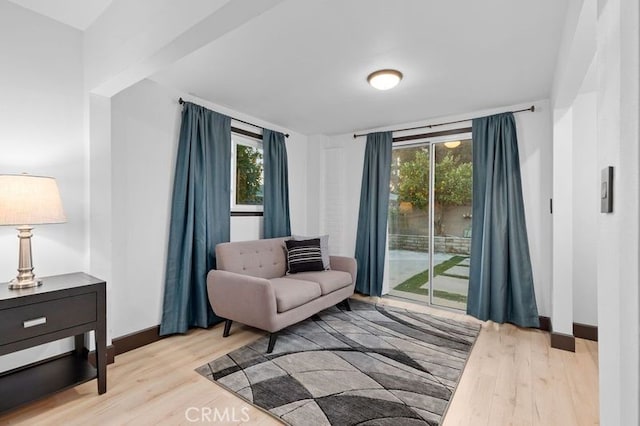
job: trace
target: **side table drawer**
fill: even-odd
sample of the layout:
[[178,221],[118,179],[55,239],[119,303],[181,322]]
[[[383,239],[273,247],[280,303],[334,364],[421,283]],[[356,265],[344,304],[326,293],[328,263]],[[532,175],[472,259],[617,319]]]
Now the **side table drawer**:
[[96,293],[88,293],[80,295],[6,309],[0,311],[0,345],[6,344],[46,334],[76,326],[96,321]]

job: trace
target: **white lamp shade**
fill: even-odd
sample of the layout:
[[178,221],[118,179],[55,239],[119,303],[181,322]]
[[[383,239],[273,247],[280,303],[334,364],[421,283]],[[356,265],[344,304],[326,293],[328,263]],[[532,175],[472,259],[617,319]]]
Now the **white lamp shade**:
[[13,225],[17,226],[67,222],[66,220],[58,187],[55,178],[27,175],[0,175],[0,225]]

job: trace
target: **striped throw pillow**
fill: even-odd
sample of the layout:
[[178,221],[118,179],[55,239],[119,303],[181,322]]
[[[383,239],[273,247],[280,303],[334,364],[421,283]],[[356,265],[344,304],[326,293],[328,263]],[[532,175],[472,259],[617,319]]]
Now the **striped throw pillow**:
[[320,238],[304,240],[289,240],[285,241],[287,252],[287,256],[288,268],[287,273],[290,274],[309,271],[320,271],[324,270],[320,245]]

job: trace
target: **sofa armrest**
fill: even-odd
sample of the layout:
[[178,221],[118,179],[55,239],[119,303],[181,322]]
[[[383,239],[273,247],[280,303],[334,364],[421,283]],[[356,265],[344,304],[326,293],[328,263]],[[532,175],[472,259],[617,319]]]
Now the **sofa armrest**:
[[208,273],[207,280],[208,297],[215,314],[223,318],[236,321],[265,330],[270,331],[274,317],[277,311],[275,293],[269,281],[265,279],[219,270],[213,270]]
[[357,275],[357,263],[355,258],[339,256],[330,256],[330,267],[332,270],[336,270],[350,273],[352,277],[352,282],[355,283]]

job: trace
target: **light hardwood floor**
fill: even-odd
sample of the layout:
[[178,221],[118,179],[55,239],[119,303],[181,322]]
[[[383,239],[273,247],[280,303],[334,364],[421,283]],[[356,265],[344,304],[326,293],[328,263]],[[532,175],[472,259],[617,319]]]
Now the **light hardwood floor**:
[[[271,425],[280,423],[268,415],[253,407],[194,372],[195,368],[259,337],[262,333],[254,329],[234,324],[231,336],[222,340],[222,324],[208,330],[194,330],[185,336],[174,336],[118,356],[115,363],[108,367],[108,392],[99,397],[94,380],[0,417],[0,424],[57,425],[114,425],[199,424],[191,421],[202,415],[214,424],[239,424],[249,416],[247,424]],[[484,323],[444,421],[444,426],[463,425],[546,425],[598,425],[598,372],[597,343],[577,338],[575,353],[550,349],[548,333],[536,330],[521,329],[514,326]],[[390,299],[380,299],[379,303],[409,308],[455,319],[476,321],[464,315]],[[226,422],[214,417],[215,409],[219,415],[227,415]]]

